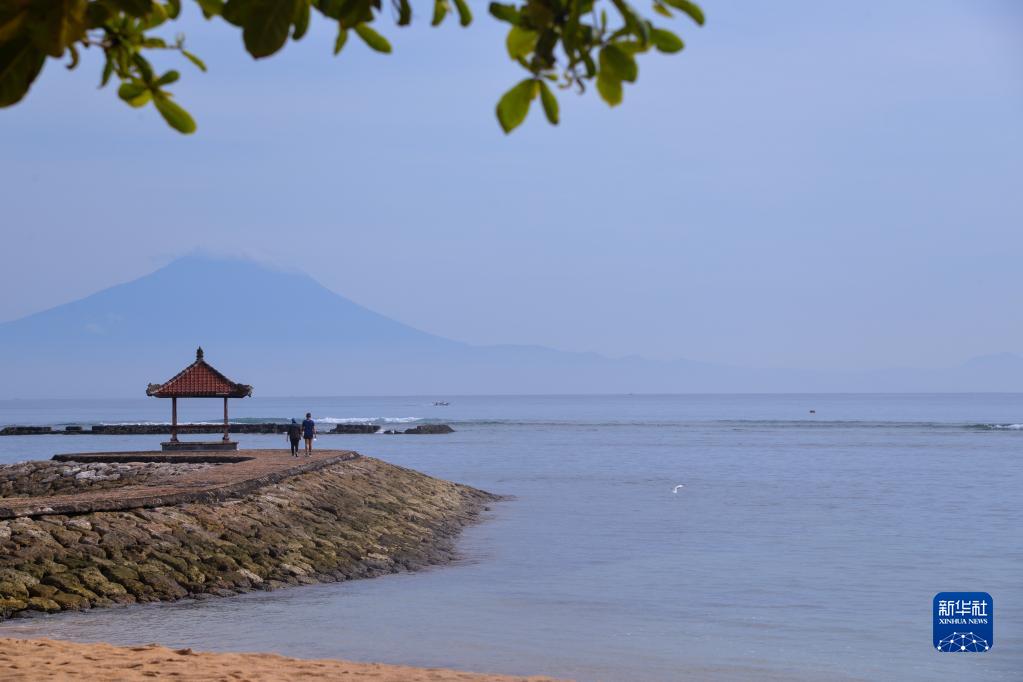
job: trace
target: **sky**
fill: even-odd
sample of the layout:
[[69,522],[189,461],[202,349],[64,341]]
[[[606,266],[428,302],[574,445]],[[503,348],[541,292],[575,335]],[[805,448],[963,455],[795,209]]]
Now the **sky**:
[[74,72],[51,60],[24,103],[0,112],[0,197],[3,208],[0,320],[11,320],[137,277],[193,250],[252,258],[308,273],[327,287],[376,311],[430,332],[473,343],[525,343],[606,354],[689,359],[743,366],[836,369],[949,366],[982,354],[1023,351],[1023,316],[1018,315],[1023,239],[1023,5],[1007,0],[858,3],[706,1],[703,29],[680,18],[673,26],[688,44],[680,56],[642,55],[639,80],[613,110],[589,94],[562,93],[562,124],[551,128],[537,110],[510,136],[502,135],[492,111],[501,93],[523,76],[503,51],[503,28],[477,4],[473,27],[431,29],[424,14],[411,29],[384,28],[396,52],[379,56],[352,39],[338,58],[331,55],[334,34],[324,20],[273,58],[255,62],[244,53],[239,32],[221,22],[205,22],[191,2],[178,29],[210,68],[205,75],[167,54],[158,63],[183,72],[173,91],[200,124],[195,136],[171,133],[153,109],[132,110],[117,99],[115,89],[97,90],[101,62],[91,53]]

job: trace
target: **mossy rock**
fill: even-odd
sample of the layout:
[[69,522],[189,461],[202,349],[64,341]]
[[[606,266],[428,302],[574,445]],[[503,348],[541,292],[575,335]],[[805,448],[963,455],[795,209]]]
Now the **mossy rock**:
[[28,591],[31,596],[49,600],[59,591],[54,586],[38,583],[37,584],[28,586]]
[[139,581],[139,573],[130,567],[122,564],[110,566],[106,565],[102,566],[101,570],[109,580],[123,584],[129,581]]
[[99,595],[106,597],[116,598],[127,594],[127,590],[119,584],[108,580],[97,567],[90,567],[80,572],[78,577],[84,586]]
[[140,567],[139,573],[142,581],[151,587],[154,593],[162,599],[166,599],[170,600],[177,599],[187,596],[188,592],[169,576],[166,573],[154,568],[152,564],[147,564]]
[[228,571],[237,570],[239,567],[236,561],[232,558],[223,554],[217,554],[205,557],[201,560],[205,565],[213,567],[217,571]]
[[19,582],[3,581],[0,584],[0,598],[17,599],[27,599],[29,596],[29,588],[24,584]]
[[58,592],[53,596],[52,600],[58,604],[62,610],[78,610],[88,608],[89,604],[89,600],[77,594],[73,594],[64,592]]
[[165,552],[155,551],[151,553],[152,557],[169,566],[181,573],[187,573],[189,567],[187,562],[183,559],[171,555]]
[[39,611],[50,613],[61,611],[61,605],[52,599],[39,596],[29,598],[27,608]]
[[72,547],[78,544],[81,537],[81,533],[72,530],[68,530],[58,527],[48,529],[51,536],[64,547]]
[[152,596],[154,595],[154,591],[152,587],[138,580],[128,579],[121,583],[137,601],[153,601]]

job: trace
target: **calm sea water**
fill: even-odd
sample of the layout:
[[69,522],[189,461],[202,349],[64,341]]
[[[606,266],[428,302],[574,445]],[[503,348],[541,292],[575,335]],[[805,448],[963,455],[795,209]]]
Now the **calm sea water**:
[[[434,407],[430,398],[249,399],[232,406],[237,418],[289,418],[311,410],[318,419],[443,420],[458,430],[449,436],[321,436],[317,445],[347,448],[516,498],[494,505],[485,523],[467,530],[460,543],[462,562],[424,572],[206,601],[131,607],[9,621],[0,627],[0,635],[42,636],[121,643],[157,642],[208,650],[272,651],[302,657],[333,657],[511,673],[543,673],[586,680],[766,679],[1022,680],[1023,669],[1023,394],[1006,395],[849,395],[538,397],[448,397],[450,407]],[[995,600],[994,647],[984,654],[940,654],[931,647],[931,600],[937,591],[989,591]],[[165,400],[0,402],[0,424],[141,421],[167,421]],[[161,437],[34,436],[0,438],[0,463],[47,457],[58,451],[153,448]],[[186,400],[184,419],[216,421],[218,405]],[[282,437],[241,435],[242,447],[282,447]]]

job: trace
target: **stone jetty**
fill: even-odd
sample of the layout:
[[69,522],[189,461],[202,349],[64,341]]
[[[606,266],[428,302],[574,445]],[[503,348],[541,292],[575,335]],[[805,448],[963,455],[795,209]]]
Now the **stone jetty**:
[[311,458],[294,459],[284,450],[248,450],[225,455],[149,453],[103,453],[61,456],[63,460],[0,466],[0,618],[33,611],[52,612],[121,604],[230,595],[250,590],[359,578],[419,568],[453,559],[453,541],[463,526],[474,521],[498,496],[346,451],[319,451]]

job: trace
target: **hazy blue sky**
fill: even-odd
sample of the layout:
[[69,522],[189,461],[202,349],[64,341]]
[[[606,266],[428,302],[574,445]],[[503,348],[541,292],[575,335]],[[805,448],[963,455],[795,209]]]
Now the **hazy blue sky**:
[[205,76],[183,65],[176,97],[198,117],[199,132],[188,139],[169,132],[153,110],[131,111],[110,91],[97,91],[97,54],[72,73],[51,62],[23,105],[0,112],[0,143],[4,264],[0,271],[0,320],[11,319],[138,276],[196,247],[299,267],[342,295],[422,329],[470,342],[534,343],[575,350],[695,359],[744,365],[834,368],[948,365],[982,353],[1023,350],[1023,268],[1023,4],[1011,0],[875,3],[705,1],[709,24],[701,29],[678,21],[689,47],[681,56],[642,58],[640,80],[616,111],[589,97],[562,96],[563,124],[552,130],[535,111],[522,129],[505,138],[492,118],[495,99],[521,75],[503,52],[503,29],[479,8],[472,29],[418,27],[387,30],[397,52],[380,57],[353,40],[338,59],[330,55],[333,35],[321,21],[304,40],[269,61],[255,63],[242,52],[240,35],[226,26],[205,24],[189,1],[188,42],[211,67]]

